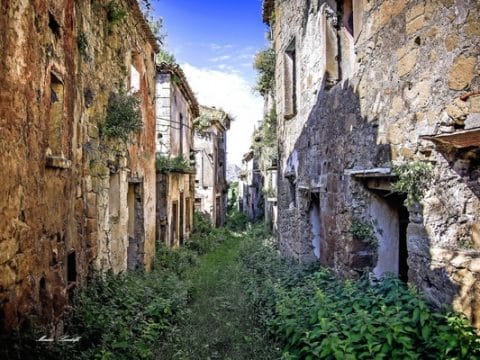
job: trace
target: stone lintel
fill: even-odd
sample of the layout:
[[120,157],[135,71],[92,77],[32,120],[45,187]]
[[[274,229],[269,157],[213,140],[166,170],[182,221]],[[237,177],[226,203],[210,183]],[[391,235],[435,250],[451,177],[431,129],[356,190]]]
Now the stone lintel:
[[46,167],[51,168],[66,169],[70,169],[72,165],[72,161],[67,159],[62,156],[46,156]]
[[356,178],[378,178],[391,177],[395,177],[395,176],[392,172],[392,168],[370,168],[372,169],[367,169],[351,170],[349,169],[344,171],[344,174],[352,176]]

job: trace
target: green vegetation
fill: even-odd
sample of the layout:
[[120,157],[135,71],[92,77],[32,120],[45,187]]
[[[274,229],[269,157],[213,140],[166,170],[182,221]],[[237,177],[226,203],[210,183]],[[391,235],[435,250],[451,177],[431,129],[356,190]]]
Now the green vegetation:
[[126,142],[132,133],[138,133],[142,128],[142,119],[140,107],[140,100],[138,96],[129,94],[122,90],[117,94],[112,94],[109,99],[105,122],[101,124],[100,131],[101,135],[105,135],[106,137],[120,139]]
[[182,156],[178,156],[170,158],[171,157],[164,156],[157,154],[156,159],[156,168],[157,172],[167,173],[176,172],[182,173],[186,172],[190,172],[194,171],[191,166],[189,161]]
[[172,64],[176,64],[176,60],[175,56],[171,53],[164,49],[161,49],[160,51],[156,56],[155,60],[157,64],[163,63]]
[[364,221],[359,219],[353,219],[351,225],[350,229],[350,233],[354,239],[358,240],[374,248],[374,249],[378,248],[378,240],[375,234],[373,223]]
[[430,184],[432,176],[431,174],[432,168],[432,164],[424,161],[414,161],[412,162],[407,162],[393,167],[394,173],[398,176],[398,180],[392,184],[392,190],[406,194],[408,198],[404,201],[406,206],[411,206],[421,201],[424,195],[424,193],[428,188]]
[[106,4],[105,9],[107,14],[107,18],[108,22],[112,25],[116,24],[125,18],[126,14],[127,14],[125,10],[123,10],[121,6],[118,2],[117,0],[111,0]]
[[258,73],[257,84],[255,90],[259,92],[263,97],[274,92],[275,82],[275,65],[276,59],[275,52],[273,48],[268,48],[257,53],[254,60],[254,67]]
[[253,359],[474,359],[480,358],[480,341],[464,316],[446,312],[434,312],[415,289],[407,287],[397,279],[388,277],[372,284],[367,277],[356,280],[343,280],[315,264],[299,264],[279,256],[271,238],[262,225],[249,225],[240,213],[231,213],[228,228],[215,229],[199,214],[195,214],[196,228],[189,242],[181,250],[158,246],[154,270],[150,274],[139,271],[96,279],[86,288],[77,292],[74,302],[74,310],[66,325],[66,334],[82,336],[79,343],[35,343],[39,333],[0,340],[5,345],[0,351],[2,359]]
[[340,280],[329,271],[313,266],[299,265],[280,259],[275,249],[265,247],[254,237],[244,243],[240,258],[249,276],[244,278],[247,291],[252,308],[259,309],[256,313],[258,321],[268,327],[276,339],[283,344],[282,359],[477,359],[480,355],[480,341],[464,316],[447,312],[433,312],[415,288],[408,288],[396,278],[385,278],[373,286],[366,277],[359,280]]
[[86,34],[82,32],[80,32],[77,37],[77,47],[78,49],[80,54],[84,60],[89,60],[88,47],[88,39]]

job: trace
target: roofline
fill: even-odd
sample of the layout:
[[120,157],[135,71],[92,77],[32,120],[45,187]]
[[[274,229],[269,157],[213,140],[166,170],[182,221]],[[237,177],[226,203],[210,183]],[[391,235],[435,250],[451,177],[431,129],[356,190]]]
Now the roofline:
[[[200,110],[204,109],[206,111],[215,111],[223,113],[223,118],[221,119],[213,119],[212,122],[218,122],[224,129],[225,130],[229,130],[230,128],[231,121],[233,120],[227,112],[221,109],[211,106],[200,105]],[[223,120],[226,120],[225,123],[222,123]]]
[[178,64],[173,64],[162,62],[156,66],[156,73],[168,73],[177,76],[181,80],[177,84],[183,94],[191,106],[193,118],[197,118],[200,114],[199,105],[197,100],[188,82],[184,72]]
[[161,50],[160,49],[157,38],[156,38],[151,29],[142,11],[141,10],[137,0],[127,0],[127,4],[128,4],[131,12],[133,13],[133,17],[137,20],[140,27],[146,36],[147,40],[151,45],[154,52],[157,53]]

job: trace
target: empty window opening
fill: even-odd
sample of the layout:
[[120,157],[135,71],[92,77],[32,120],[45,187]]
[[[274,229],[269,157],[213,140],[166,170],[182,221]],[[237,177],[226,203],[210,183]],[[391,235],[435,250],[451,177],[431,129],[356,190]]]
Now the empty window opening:
[[64,111],[64,86],[62,82],[55,74],[51,73],[50,76],[50,107],[49,112],[48,135],[48,145],[53,155],[60,155],[62,154]]
[[54,35],[56,39],[60,38],[61,36],[61,28],[59,24],[55,18],[52,13],[49,12],[49,20],[48,25],[50,29]]
[[325,21],[325,85],[325,89],[329,89],[337,83],[340,79],[339,66],[338,41],[338,37],[336,25],[334,16],[326,16]]
[[340,5],[341,7],[342,21],[342,25],[349,34],[353,36],[354,34],[353,8],[352,1],[353,0],[343,0]]
[[68,254],[67,259],[67,279],[68,283],[76,282],[77,280],[76,256],[76,253],[77,252],[73,251]]
[[118,223],[119,212],[120,208],[120,178],[118,173],[110,174],[109,183],[109,213],[112,223]]
[[289,119],[296,115],[297,108],[296,85],[297,78],[296,71],[297,71],[296,56],[295,40],[293,40],[286,49],[284,59],[285,63],[284,68],[284,91],[285,89],[284,98],[284,118]]
[[295,207],[297,206],[296,191],[296,185],[294,179],[290,178],[288,179],[289,193],[289,199],[290,203],[289,207]]
[[183,132],[184,126],[184,121],[183,114],[180,113],[179,116],[179,155],[182,156],[183,156],[184,141],[184,136]]
[[202,209],[202,199],[200,198],[196,198],[195,201],[195,210],[197,211],[201,211]]

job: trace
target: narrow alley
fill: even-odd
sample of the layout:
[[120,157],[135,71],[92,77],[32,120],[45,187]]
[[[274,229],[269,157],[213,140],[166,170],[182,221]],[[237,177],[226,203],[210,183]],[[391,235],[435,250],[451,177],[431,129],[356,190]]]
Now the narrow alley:
[[245,0],[239,2],[204,0],[0,0],[0,168],[3,172],[0,194],[0,359],[90,360],[171,359],[289,360],[338,359],[480,359],[480,46],[480,0]]

